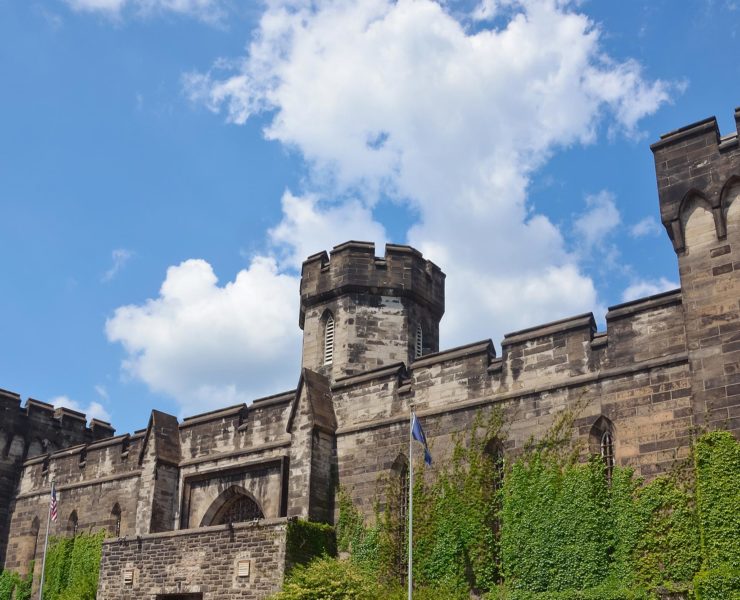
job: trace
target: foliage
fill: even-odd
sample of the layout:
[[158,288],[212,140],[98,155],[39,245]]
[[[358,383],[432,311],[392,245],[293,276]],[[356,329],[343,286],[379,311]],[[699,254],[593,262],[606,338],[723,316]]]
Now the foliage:
[[740,569],[736,564],[734,568],[727,565],[711,570],[703,570],[698,573],[694,580],[694,587],[697,600],[740,600]]
[[350,561],[344,561],[326,557],[315,560],[308,565],[299,565],[294,568],[284,583],[283,590],[272,598],[277,600],[374,600],[378,597],[379,587],[373,576]]
[[326,555],[335,557],[337,553],[337,545],[335,531],[332,526],[300,519],[293,519],[288,522],[286,541],[286,561],[291,565],[304,564],[309,562],[314,558]]
[[697,493],[700,518],[702,551],[706,569],[720,568],[725,564],[740,565],[740,485],[738,485],[738,475],[740,471],[740,445],[728,431],[717,431],[702,436],[696,444],[695,453],[695,465],[697,477]]
[[[414,598],[467,598],[471,592],[486,592],[486,600],[653,600],[660,589],[691,594],[695,586],[698,600],[740,599],[739,545],[740,511],[737,477],[740,470],[740,445],[727,433],[711,433],[700,437],[695,449],[695,471],[687,473],[682,466],[646,484],[628,468],[614,466],[609,479],[600,456],[584,461],[583,447],[574,441],[572,424],[575,411],[564,412],[542,441],[531,441],[500,481],[499,467],[488,450],[492,439],[502,440],[502,422],[497,414],[485,422],[479,418],[468,439],[457,438],[449,461],[436,460],[433,471],[419,466],[414,488]],[[375,525],[368,526],[346,490],[339,490],[338,550],[350,553],[350,561],[336,572],[360,577],[367,585],[384,583],[374,591],[376,599],[402,600],[406,593],[398,565],[399,553],[405,550],[398,537],[407,535],[399,516],[398,482],[388,481],[385,486],[385,512],[376,508]]]
[[46,562],[45,581],[43,597],[47,600],[94,600],[97,588],[100,562],[102,550],[102,543],[105,533],[101,531],[93,534],[79,534],[70,538],[52,538],[49,543]]
[[34,563],[35,562],[31,561],[27,576],[24,578],[17,574],[11,571],[6,571],[0,572],[0,600],[30,600],[33,577]]
[[607,585],[585,590],[576,590],[572,589],[557,592],[553,591],[545,592],[534,592],[523,590],[510,590],[503,586],[498,587],[485,596],[485,600],[651,600],[655,597],[642,590],[637,589],[613,588]]

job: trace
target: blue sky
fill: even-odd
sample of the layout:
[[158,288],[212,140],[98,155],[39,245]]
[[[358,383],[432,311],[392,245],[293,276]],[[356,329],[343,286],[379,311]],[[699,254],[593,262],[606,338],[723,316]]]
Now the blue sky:
[[677,285],[676,259],[659,221],[650,143],[669,130],[715,114],[724,133],[734,131],[733,110],[740,102],[739,6],[734,0],[621,2],[535,0],[433,3],[429,0],[271,1],[265,4],[224,0],[0,0],[0,216],[3,226],[0,307],[0,387],[111,419],[121,433],[145,426],[151,407],[182,416],[292,388],[300,362],[300,332],[297,325],[297,278],[301,258],[349,238],[415,244],[448,272],[447,314],[443,322],[442,347],[490,337],[497,343],[507,331],[592,309],[601,323],[606,306]]

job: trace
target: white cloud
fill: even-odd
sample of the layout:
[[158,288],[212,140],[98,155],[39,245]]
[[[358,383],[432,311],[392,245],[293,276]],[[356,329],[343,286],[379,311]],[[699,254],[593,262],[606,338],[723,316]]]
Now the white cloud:
[[257,257],[230,282],[220,286],[211,266],[203,260],[190,260],[169,268],[158,297],[139,305],[119,307],[105,325],[109,341],[122,343],[127,353],[123,368],[128,374],[147,383],[153,390],[170,395],[179,401],[185,414],[193,414],[215,407],[250,401],[257,397],[290,388],[296,384],[300,357],[300,339],[297,325],[298,303],[298,282],[296,277],[278,273],[275,261],[264,257]]
[[116,249],[112,251],[112,258],[113,264],[104,274],[101,279],[104,282],[109,282],[113,280],[120,271],[134,255],[132,251],[125,249]]
[[650,236],[655,236],[661,234],[661,227],[656,218],[652,216],[647,216],[635,224],[630,228],[630,235],[635,238]]
[[596,194],[587,196],[586,201],[587,209],[574,220],[574,229],[577,243],[585,252],[590,252],[597,248],[605,248],[607,237],[617,228],[621,221],[621,217],[613,194],[605,189]]
[[639,280],[634,282],[624,290],[621,301],[626,302],[648,296],[675,289],[681,286],[677,283],[662,277],[657,280]]
[[272,243],[283,250],[281,264],[298,269],[305,258],[310,255],[351,239],[375,242],[377,248],[381,249],[386,241],[385,229],[381,225],[373,220],[372,212],[358,201],[354,200],[339,204],[323,203],[314,195],[298,197],[287,191],[282,199],[283,218],[279,225],[269,231],[269,238]]
[[64,407],[80,412],[86,415],[88,420],[92,420],[94,418],[109,422],[111,419],[110,415],[102,404],[96,401],[92,401],[85,405],[64,395],[60,395],[53,398],[49,401],[55,408]]
[[[537,170],[561,147],[594,142],[601,128],[636,136],[640,119],[668,100],[669,83],[646,80],[637,61],[615,62],[605,54],[598,27],[566,0],[506,0],[505,15],[496,13],[496,23],[472,33],[440,4],[427,0],[285,0],[269,1],[244,58],[217,61],[211,71],[183,76],[186,94],[237,125],[262,112],[270,118],[263,135],[303,155],[310,172],[301,192],[283,194],[283,218],[267,235],[269,257],[258,256],[230,283],[220,288],[208,263],[192,260],[170,269],[157,299],[118,309],[107,325],[108,338],[123,344],[128,356],[124,366],[129,374],[178,399],[187,412],[243,400],[293,384],[298,365],[297,278],[289,275],[307,255],[349,238],[383,240],[386,231],[379,220],[378,203],[388,198],[405,203],[417,217],[406,238],[447,272],[447,313],[442,326],[443,347],[489,336],[498,341],[506,331],[597,308],[599,302],[593,281],[582,270],[580,253],[570,253],[559,227],[527,205],[527,188]],[[595,233],[613,227],[619,216],[613,198],[601,193],[580,222],[587,240],[596,243]],[[481,7],[492,18],[497,2]]]
[[108,400],[109,399],[109,395],[107,390],[105,386],[98,384],[93,387],[94,388],[99,397],[104,400]]
[[130,10],[141,16],[148,16],[165,13],[172,13],[197,18],[204,21],[213,23],[221,21],[226,16],[226,0],[64,0],[72,9],[79,12],[90,12],[102,14],[114,18],[119,18],[125,11]]
[[[526,204],[526,188],[534,172],[560,147],[593,141],[604,119],[631,135],[636,133],[639,120],[668,100],[669,84],[645,80],[637,61],[616,62],[605,55],[596,25],[566,2],[535,0],[505,4],[512,9],[507,25],[468,33],[462,24],[435,2],[365,0],[357,2],[271,3],[237,72],[222,71],[233,67],[235,61],[218,61],[210,73],[191,73],[184,78],[188,93],[214,111],[224,111],[229,122],[242,123],[258,112],[275,111],[264,135],[300,151],[313,168],[313,192],[328,197],[360,189],[368,211],[378,190],[409,203],[421,215],[407,239],[444,267],[449,276],[445,341],[453,343],[488,334],[499,337],[526,313],[550,318],[593,307],[597,302],[595,288],[566,250],[560,231],[544,216],[531,213]],[[588,243],[620,218],[613,200],[604,194],[595,197],[592,212],[581,221]],[[556,304],[534,292],[544,280]],[[489,296],[514,288],[522,292],[492,301]],[[301,241],[284,240],[299,255]],[[493,16],[494,2],[478,7]]]

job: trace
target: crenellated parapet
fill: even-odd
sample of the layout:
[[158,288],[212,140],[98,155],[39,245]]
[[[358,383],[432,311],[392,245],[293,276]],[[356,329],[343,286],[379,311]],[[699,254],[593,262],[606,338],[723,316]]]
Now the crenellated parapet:
[[725,136],[721,136],[716,118],[712,117],[686,126],[661,136],[659,141],[650,146],[654,154],[660,205],[661,219],[677,252],[683,252],[686,246],[685,233],[686,212],[691,208],[692,201],[700,201],[713,215],[717,239],[724,240],[727,234],[727,211],[730,200],[728,196],[732,187],[740,182],[740,107],[734,111],[737,131]]
[[330,255],[325,251],[309,256],[303,264],[300,291],[301,306],[299,324],[303,328],[306,309],[348,293],[365,293],[388,296],[407,297],[428,308],[438,320],[443,316],[445,306],[444,287],[445,275],[437,265],[423,257],[419,251],[409,246],[392,244],[386,244],[384,257],[375,256],[375,244],[368,242],[348,241],[333,248]]

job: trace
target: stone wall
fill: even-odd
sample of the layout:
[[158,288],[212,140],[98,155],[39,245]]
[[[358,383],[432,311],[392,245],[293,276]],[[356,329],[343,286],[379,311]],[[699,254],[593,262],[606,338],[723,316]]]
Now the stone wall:
[[[287,519],[279,519],[250,523],[218,526],[147,535],[119,540],[106,540],[103,545],[101,572],[97,596],[98,600],[155,600],[161,595],[188,594],[202,594],[202,600],[256,600],[265,598],[280,588],[285,570],[285,547]],[[240,578],[238,570],[240,561],[248,561],[248,575]]]
[[715,118],[711,118],[667,134],[651,147],[654,153],[661,207],[661,217],[678,255],[679,269],[684,295],[689,357],[693,376],[691,388],[694,415],[698,425],[710,428],[726,428],[740,434],[740,277],[740,132],[740,109],[736,109],[735,116],[738,131],[722,138]]
[[114,433],[113,428],[107,423],[93,419],[88,428],[85,415],[69,409],[55,409],[50,405],[30,398],[21,408],[20,395],[0,389],[0,567],[4,562],[14,496],[17,492],[24,461],[59,449],[108,437]]

